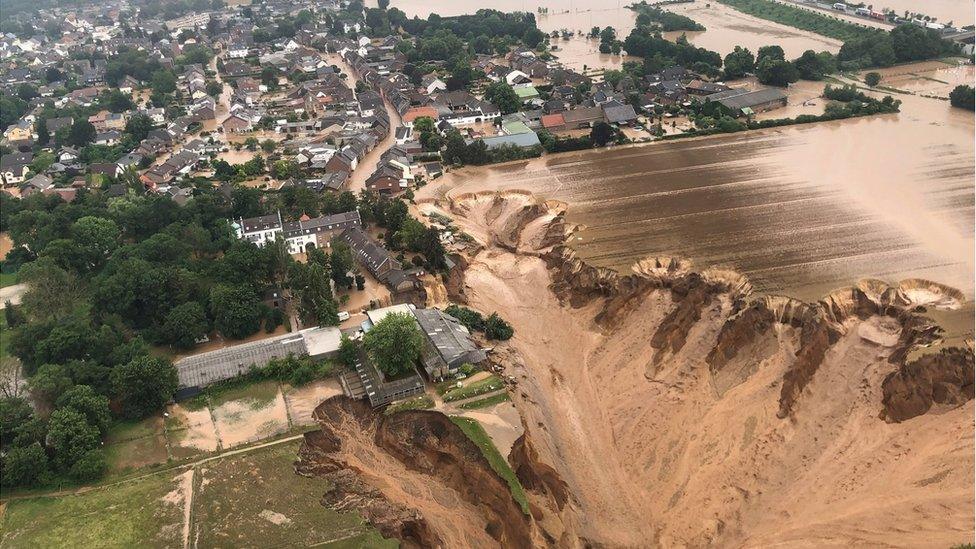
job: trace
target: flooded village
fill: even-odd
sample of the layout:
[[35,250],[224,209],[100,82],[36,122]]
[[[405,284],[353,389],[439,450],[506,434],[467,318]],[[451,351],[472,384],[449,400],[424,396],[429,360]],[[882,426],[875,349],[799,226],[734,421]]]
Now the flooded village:
[[525,1],[297,0],[29,3],[5,0],[0,42],[0,287],[3,312],[0,328],[0,547],[674,547],[829,546],[966,547],[976,536],[974,397],[976,158],[972,4],[958,0],[819,3],[812,0]]

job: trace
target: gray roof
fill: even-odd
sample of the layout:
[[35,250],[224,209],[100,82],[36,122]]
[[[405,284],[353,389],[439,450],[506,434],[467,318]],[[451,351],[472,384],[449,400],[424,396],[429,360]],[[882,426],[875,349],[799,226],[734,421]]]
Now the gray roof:
[[607,106],[603,109],[608,123],[613,123],[628,122],[636,119],[637,115],[632,105],[628,104],[623,105]]
[[415,309],[413,313],[420,327],[427,339],[427,344],[423,358],[428,374],[439,377],[447,374],[447,370],[454,370],[465,362],[476,363],[483,361],[486,357],[485,353],[472,342],[468,330],[455,318],[437,309]]
[[781,89],[771,88],[759,89],[761,90],[750,91],[739,89],[732,89],[706,96],[707,101],[716,101],[733,110],[748,108],[776,101],[786,100],[787,96]]
[[286,238],[302,234],[315,233],[327,230],[334,230],[351,227],[361,227],[361,222],[360,215],[357,209],[352,211],[326,216],[322,216],[304,221],[285,222],[281,225]]
[[489,150],[505,145],[515,145],[521,147],[532,147],[540,144],[538,136],[535,132],[528,132],[509,135],[491,136],[483,139]]
[[274,358],[283,358],[289,354],[300,355],[307,354],[305,340],[301,334],[288,334],[253,342],[240,344],[184,358],[174,364],[177,370],[180,388],[193,387],[201,387],[245,373],[254,365],[264,366]]

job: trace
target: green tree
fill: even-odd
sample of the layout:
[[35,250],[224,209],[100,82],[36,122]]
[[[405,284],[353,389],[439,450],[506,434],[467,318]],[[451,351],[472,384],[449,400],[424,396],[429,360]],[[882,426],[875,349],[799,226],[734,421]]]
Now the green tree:
[[102,395],[97,394],[90,385],[75,385],[60,396],[57,400],[57,408],[62,409],[66,408],[75,410],[85,416],[88,423],[97,427],[101,433],[105,433],[111,421],[111,417],[108,398]]
[[47,126],[47,119],[42,117],[38,117],[35,123],[35,132],[37,135],[37,143],[42,146],[47,145],[50,140],[50,132]]
[[305,264],[295,262],[290,266],[289,283],[298,298],[298,308],[304,322],[308,324],[329,325],[338,325],[338,310],[332,294],[329,274],[321,263],[311,261]]
[[125,127],[125,133],[131,136],[134,142],[141,142],[146,138],[154,126],[152,120],[149,116],[142,114],[136,114],[129,118]]
[[799,71],[793,63],[786,61],[764,58],[757,64],[756,75],[761,83],[769,85],[784,87],[799,80]]
[[85,216],[76,221],[71,228],[73,239],[80,247],[86,259],[94,266],[100,266],[107,258],[111,252],[117,248],[121,232],[117,224],[111,219],[93,216]]
[[490,340],[508,340],[513,336],[514,331],[510,325],[495,313],[493,313],[485,319],[485,328],[484,326],[485,336]]
[[5,445],[11,440],[18,429],[33,418],[33,409],[27,399],[19,396],[12,396],[0,398],[0,445]]
[[340,362],[349,367],[354,367],[359,360],[359,346],[358,342],[350,338],[345,334],[341,334],[340,345],[338,356]]
[[69,472],[69,476],[76,481],[81,482],[86,482],[95,480],[101,477],[107,469],[107,464],[104,453],[101,449],[95,449],[87,452],[71,465]]
[[350,247],[342,240],[336,238],[331,242],[332,250],[329,259],[329,265],[331,277],[338,287],[347,288],[354,282],[348,273],[353,269],[353,259]]
[[56,409],[50,416],[47,439],[48,446],[53,450],[55,463],[63,470],[67,470],[87,453],[99,447],[100,441],[98,428],[88,423],[84,415],[78,411],[68,408]]
[[172,363],[164,358],[155,356],[140,356],[125,364],[118,366],[112,371],[111,380],[116,399],[121,403],[123,415],[130,418],[142,418],[157,412],[171,399],[178,386],[177,372]]
[[167,94],[175,92],[177,80],[174,72],[168,69],[160,69],[152,73],[150,86],[154,94]]
[[726,78],[733,79],[742,77],[753,70],[755,65],[755,58],[751,52],[747,49],[739,46],[735,46],[734,50],[725,56],[724,63],[724,71]]
[[409,372],[419,356],[422,345],[422,336],[412,315],[404,313],[393,313],[387,315],[374,326],[364,337],[363,344],[370,357],[378,368],[387,375],[393,377]]
[[270,139],[264,139],[260,144],[261,150],[267,154],[273,153],[277,146],[277,143]]
[[759,48],[756,55],[756,61],[757,63],[765,59],[770,59],[778,61],[785,61],[785,53],[783,48],[777,45],[771,45],[769,46],[764,46]]
[[7,487],[36,485],[48,472],[48,459],[46,453],[39,443],[34,443],[26,446],[9,448],[2,457],[3,473],[0,477],[0,484]]
[[53,404],[67,391],[71,388],[73,383],[64,366],[57,364],[43,364],[30,379],[29,384],[31,392],[36,398],[49,404]]
[[865,82],[868,86],[873,87],[877,86],[881,81],[882,78],[879,72],[868,72],[865,76]]
[[820,80],[836,70],[835,62],[833,56],[828,52],[817,53],[812,50],[806,50],[801,56],[793,61],[796,67],[800,78],[806,80]]
[[958,85],[950,93],[950,104],[955,107],[971,110],[976,109],[976,89],[967,85]]
[[66,144],[78,147],[83,147],[91,143],[95,138],[97,132],[95,128],[87,119],[79,118],[74,121],[67,133],[66,140]]
[[605,146],[608,143],[614,138],[616,132],[610,124],[601,121],[595,123],[592,128],[590,136],[594,143],[599,147]]
[[197,340],[206,334],[209,330],[209,325],[205,310],[201,304],[194,301],[190,301],[177,306],[168,312],[160,331],[163,340],[180,349],[188,349],[194,346]]
[[497,106],[503,114],[509,114],[518,111],[521,105],[521,101],[512,87],[504,82],[495,82],[487,86],[484,95],[484,99]]
[[245,285],[238,286],[218,285],[210,291],[210,304],[211,314],[214,319],[215,328],[224,336],[235,339],[242,339],[258,331],[260,327],[261,313],[260,304],[253,290]]

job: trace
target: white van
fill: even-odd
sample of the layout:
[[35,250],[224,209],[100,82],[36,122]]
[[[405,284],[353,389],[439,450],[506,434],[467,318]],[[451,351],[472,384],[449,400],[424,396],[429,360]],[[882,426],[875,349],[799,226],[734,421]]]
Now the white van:
[[342,322],[347,320],[350,318],[350,314],[348,312],[344,311],[340,311],[337,316],[338,316],[339,321]]

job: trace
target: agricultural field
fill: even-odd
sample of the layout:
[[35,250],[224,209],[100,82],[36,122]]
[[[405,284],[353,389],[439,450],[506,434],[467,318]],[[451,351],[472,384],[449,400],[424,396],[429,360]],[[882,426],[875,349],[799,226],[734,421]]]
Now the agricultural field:
[[244,455],[217,459],[199,466],[195,482],[192,538],[196,547],[224,547],[244,545],[258,547],[301,547],[359,539],[363,544],[337,546],[373,547],[393,546],[375,534],[357,513],[338,513],[321,505],[320,498],[331,486],[325,479],[298,477],[293,468],[300,441],[277,445]]
[[[141,478],[87,490],[74,495],[15,500],[8,503],[2,514],[2,536],[0,544],[4,548],[67,547],[301,547],[313,545],[336,548],[374,548],[397,547],[396,541],[385,540],[356,513],[339,513],[320,505],[320,497],[331,488],[327,480],[297,476],[293,466],[301,440],[293,440],[203,461],[186,469],[164,471]],[[128,432],[136,432],[140,427],[132,427]]]
[[178,547],[183,545],[184,501],[179,474],[173,472],[166,472],[114,486],[92,490],[76,495],[17,500],[7,503],[3,516],[1,545],[6,548],[74,547]]

